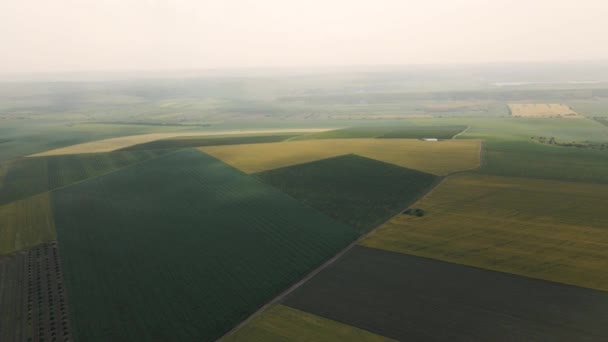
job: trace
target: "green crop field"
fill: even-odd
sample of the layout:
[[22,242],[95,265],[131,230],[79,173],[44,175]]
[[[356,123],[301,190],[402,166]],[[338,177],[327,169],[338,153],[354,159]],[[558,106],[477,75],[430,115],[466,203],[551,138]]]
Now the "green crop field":
[[300,137],[292,140],[322,139],[361,138],[390,138],[413,139],[432,138],[445,139],[449,139],[466,129],[466,126],[456,125],[444,126],[440,125],[428,126],[405,125],[379,126],[373,124],[364,126],[352,127],[336,130],[306,135]]
[[433,187],[440,178],[430,174],[405,168],[355,155],[347,155],[271,170],[256,174],[257,178],[281,190],[304,203],[325,213],[331,217],[354,227],[360,232],[364,232],[383,222],[403,209]]
[[221,340],[224,342],[256,341],[257,342],[280,341],[342,341],[365,342],[388,342],[393,340],[347,325],[305,312],[282,305],[273,305],[262,313],[260,316],[256,317],[234,333]]
[[593,120],[537,119],[473,119],[468,121],[472,127],[458,138],[472,138],[485,140],[484,162],[479,172],[494,175],[589,182],[608,182],[608,150],[598,150],[550,145],[545,145],[534,141],[531,137],[553,137],[559,141],[569,142],[574,141],[608,142],[608,128]]
[[64,263],[66,282],[69,295],[75,337],[82,341],[185,340],[211,341],[219,337],[278,293],[335,254],[358,236],[354,230],[327,217],[247,175],[197,150],[191,149],[169,154],[129,168],[54,191],[52,196],[58,238]]
[[598,150],[545,145],[529,141],[490,141],[485,144],[486,150],[484,156],[485,165],[478,171],[484,174],[519,177],[575,181],[608,183],[608,150]]
[[420,139],[425,138],[450,139],[463,131],[468,127],[464,126],[420,126],[404,129],[406,128],[392,130],[384,134],[376,137],[379,138],[416,138]]
[[0,183],[0,204],[13,201],[61,187],[79,181],[114,171],[119,169],[166,153],[166,151],[135,151],[133,152],[119,152],[92,154],[68,155],[41,157],[22,158],[10,162],[3,183]]
[[277,134],[275,135],[264,135],[242,136],[209,137],[188,137],[172,139],[165,139],[123,148],[122,150],[139,150],[162,149],[173,149],[193,147],[224,145],[249,144],[258,143],[278,142],[298,136],[297,134]]

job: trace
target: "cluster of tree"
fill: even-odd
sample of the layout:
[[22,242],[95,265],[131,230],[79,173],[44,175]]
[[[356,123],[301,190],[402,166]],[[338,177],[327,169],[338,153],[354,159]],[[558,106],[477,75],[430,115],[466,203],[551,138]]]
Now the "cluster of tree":
[[538,137],[534,137],[534,136],[530,138],[544,144],[556,144],[556,141],[554,137],[549,137],[549,138],[542,136]]
[[608,143],[595,143],[587,141],[579,142],[574,141],[570,142],[562,142],[558,141],[553,137],[543,137],[545,136],[535,137],[534,136],[530,138],[539,142],[543,144],[547,144],[565,147],[588,148],[593,149],[597,149],[601,150],[608,149]]
[[415,208],[417,209],[409,208],[402,213],[404,214],[420,217],[424,216],[425,212],[423,209]]

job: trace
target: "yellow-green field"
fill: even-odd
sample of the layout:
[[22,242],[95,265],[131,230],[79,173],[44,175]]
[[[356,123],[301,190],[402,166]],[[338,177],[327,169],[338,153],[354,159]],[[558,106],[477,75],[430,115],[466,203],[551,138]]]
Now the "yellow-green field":
[[347,120],[375,120],[384,119],[389,120],[412,119],[417,119],[432,118],[433,116],[429,114],[375,114],[371,115],[361,114],[343,114],[339,115],[331,115],[330,118],[332,119]]
[[459,171],[473,169],[479,167],[479,160],[481,140],[447,140],[435,142],[430,142],[414,139],[329,139],[324,140],[290,141],[277,143],[202,147],[201,150],[247,173],[254,173],[352,153],[369,158],[438,175],[444,175]]
[[247,341],[258,341],[262,342],[271,341],[339,341],[380,342],[395,341],[355,327],[330,320],[282,305],[274,305],[232,334],[221,340],[226,342]]
[[422,217],[400,215],[381,227],[361,243],[365,246],[432,258],[537,278],[608,291],[608,210],[608,185],[474,175],[455,175],[447,179],[412,207],[424,209],[427,213]]
[[44,242],[51,241],[56,239],[56,235],[50,201],[48,193],[43,193],[26,199],[13,202],[0,206],[0,254],[7,254],[34,246]]
[[509,104],[508,106],[511,112],[511,115],[515,117],[540,118],[585,118],[568,106],[563,104]]
[[332,129],[320,128],[304,128],[302,129],[270,129],[248,130],[215,131],[191,132],[179,132],[157,133],[142,134],[105,139],[73,145],[30,155],[29,157],[75,154],[109,152],[135,145],[141,144],[163,139],[182,137],[209,136],[220,136],[261,134],[288,133],[313,133],[327,131]]

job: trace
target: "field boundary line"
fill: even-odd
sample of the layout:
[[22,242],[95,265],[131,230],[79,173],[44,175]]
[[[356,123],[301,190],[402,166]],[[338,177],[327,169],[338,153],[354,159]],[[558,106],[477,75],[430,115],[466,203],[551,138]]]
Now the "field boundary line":
[[394,215],[393,215],[384,221],[360,236],[331,258],[313,270],[305,276],[265,304],[244,320],[216,340],[217,341],[221,341],[234,333],[267,310],[271,306],[279,303],[286,297],[305,283],[327,268],[332,265],[372,233],[396,217],[403,214],[401,213],[431,192],[440,185],[441,185],[447,176],[437,176],[437,180],[426,189],[426,191],[410,201]]
[[363,248],[371,249],[383,252],[391,253],[399,255],[415,257],[432,261],[467,267],[479,270],[485,272],[492,272],[499,273],[514,277],[518,277],[555,285],[570,287],[575,287],[579,289],[601,292],[608,292],[608,290],[606,290],[569,283],[552,280],[516,273],[489,268],[463,263],[425,256],[416,254],[399,252],[392,250],[369,246],[360,246]]
[[78,181],[59,187],[52,189],[50,189],[46,192],[50,193],[54,191],[58,190],[90,180],[95,179],[102,177],[136,166],[147,162],[153,160],[176,153],[186,149],[178,149],[173,151],[160,155],[141,161],[126,166],[100,175]]
[[485,157],[486,153],[486,144],[485,140],[481,140],[480,149],[479,154],[480,164],[478,168],[479,169],[486,165],[486,161]]
[[455,139],[460,135],[464,133],[472,127],[470,125],[468,126],[462,131],[453,136],[451,139]]
[[293,137],[289,138],[285,140],[279,141],[279,143],[284,142],[282,143],[292,141],[297,138],[304,137],[316,134],[317,133],[309,133],[307,134],[297,135]]
[[[328,129],[328,130],[320,132],[312,132],[306,133],[289,138],[279,142],[287,142],[295,140],[297,141],[301,140],[297,138],[300,138],[310,136],[320,133],[330,132],[345,129],[349,127],[340,127],[338,128]],[[316,140],[314,139],[302,139],[305,140]],[[326,139],[336,139],[334,138],[325,138]],[[317,140],[324,140],[324,138],[322,138],[320,139]]]
[[458,174],[479,170],[485,165],[484,157],[485,153],[485,140],[479,140],[480,142],[478,155],[479,153],[479,162],[477,166],[468,169],[455,171],[448,173],[446,175],[440,176],[444,178],[445,178]]
[[[51,193],[54,191],[60,190],[73,185],[79,184],[83,182],[102,177],[127,169],[131,167],[139,165],[148,161],[154,160],[161,157],[170,155],[180,151],[181,150],[175,150],[162,155],[157,156],[132,164],[126,166],[122,168],[117,169],[104,174],[81,180],[65,185],[42,192],[31,195],[5,204],[9,204],[18,201],[26,200],[30,198],[44,194],[48,194],[50,200]],[[6,254],[0,254],[0,258],[11,255],[26,251],[29,249],[36,248],[43,244],[53,242],[58,242],[56,235],[53,240],[43,241],[33,246],[23,249],[17,250],[13,252]],[[53,216],[53,225],[55,236],[56,232],[55,222]],[[54,215],[54,211],[52,209],[50,214]]]

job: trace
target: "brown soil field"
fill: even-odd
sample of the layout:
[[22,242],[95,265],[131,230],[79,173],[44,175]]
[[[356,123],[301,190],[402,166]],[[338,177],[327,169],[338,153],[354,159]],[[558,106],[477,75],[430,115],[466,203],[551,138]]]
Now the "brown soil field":
[[459,171],[474,169],[479,166],[481,140],[449,140],[434,142],[430,142],[413,139],[329,139],[325,140],[290,141],[277,143],[203,147],[199,149],[247,173],[254,173],[323,159],[348,154],[356,154],[364,157],[389,163],[438,175],[445,175]]
[[425,210],[423,218],[403,214],[396,217],[372,233],[361,244],[365,246],[474,266],[536,278],[607,291],[608,285],[608,215],[605,208],[608,201],[608,185],[474,175],[456,175],[450,177],[412,207]]
[[515,117],[538,118],[585,118],[568,106],[563,104],[509,104],[508,106],[512,116]]

